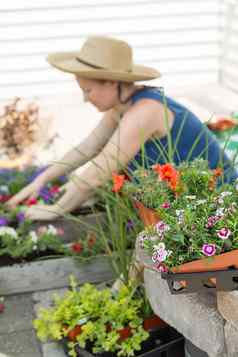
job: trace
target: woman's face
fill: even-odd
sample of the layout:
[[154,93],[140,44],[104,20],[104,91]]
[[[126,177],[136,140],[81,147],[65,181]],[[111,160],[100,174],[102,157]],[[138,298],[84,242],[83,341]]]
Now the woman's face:
[[88,101],[96,107],[100,112],[104,112],[109,110],[115,106],[118,102],[118,83],[113,81],[105,81],[95,80],[80,78],[76,76],[76,80],[83,92],[85,101]]

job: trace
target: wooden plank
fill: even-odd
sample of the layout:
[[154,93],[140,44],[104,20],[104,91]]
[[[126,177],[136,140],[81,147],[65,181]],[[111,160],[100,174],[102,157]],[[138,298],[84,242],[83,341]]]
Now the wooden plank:
[[73,274],[81,285],[86,282],[97,283],[112,279],[113,277],[113,272],[109,262],[109,258],[106,256],[98,256],[91,260],[91,262],[85,263],[76,262],[71,258],[65,258],[55,259],[7,267],[0,268],[0,296],[4,296],[21,293],[32,292],[50,289],[68,287],[70,274]]

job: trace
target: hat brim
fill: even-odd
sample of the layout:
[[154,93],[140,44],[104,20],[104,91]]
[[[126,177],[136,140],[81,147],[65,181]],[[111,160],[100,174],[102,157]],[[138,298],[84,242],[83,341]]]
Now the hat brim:
[[110,80],[130,82],[139,81],[151,80],[160,77],[161,75],[157,70],[146,66],[138,65],[133,65],[132,71],[128,72],[118,71],[114,71],[102,69],[95,69],[90,66],[80,62],[77,58],[79,58],[79,52],[66,52],[52,53],[47,57],[47,61],[53,66],[62,71],[74,74],[79,76],[83,78],[95,79]]

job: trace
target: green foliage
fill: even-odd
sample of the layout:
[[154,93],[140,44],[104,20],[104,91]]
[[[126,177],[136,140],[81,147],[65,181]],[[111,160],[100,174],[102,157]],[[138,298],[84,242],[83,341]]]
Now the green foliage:
[[[45,342],[49,339],[60,340],[67,336],[75,327],[81,325],[81,332],[75,337],[75,341],[69,343],[70,355],[75,357],[75,346],[78,345],[82,348],[86,347],[87,342],[91,341],[93,345],[92,350],[93,353],[99,353],[105,351],[115,352],[119,356],[133,356],[136,351],[140,350],[142,342],[148,338],[148,334],[143,328],[144,299],[138,294],[137,290],[131,286],[122,285],[119,291],[115,294],[108,288],[100,290],[90,284],[85,284],[77,291],[74,279],[71,278],[71,290],[67,291],[63,297],[54,296],[54,306],[48,309],[41,309],[37,318],[33,323],[39,338]],[[120,332],[124,327],[130,327],[131,335],[125,339],[121,341]]]
[[[234,249],[238,249],[238,226],[237,222],[238,206],[238,196],[237,185],[226,184],[216,185],[216,180],[220,178],[220,172],[210,170],[205,160],[196,160],[190,163],[185,163],[176,168],[179,173],[178,190],[172,191],[166,180],[158,181],[158,185],[167,186],[167,191],[172,193],[172,199],[162,192],[159,196],[154,198],[152,207],[155,208],[160,220],[156,225],[148,227],[139,235],[141,246],[145,248],[155,264],[162,269],[161,265],[169,268],[198,259],[223,253]],[[142,203],[148,202],[141,197]]]

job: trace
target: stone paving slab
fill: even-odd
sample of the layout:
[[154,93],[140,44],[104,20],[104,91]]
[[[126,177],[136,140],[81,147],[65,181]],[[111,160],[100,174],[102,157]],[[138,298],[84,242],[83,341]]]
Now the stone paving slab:
[[0,349],[1,353],[5,353],[9,357],[42,357],[41,348],[33,330],[22,330],[22,331],[4,334],[0,334]]
[[[0,334],[11,334],[12,332],[16,332],[24,330],[32,329],[33,309],[33,303],[31,294],[25,294],[27,295],[10,296],[6,298],[4,302],[5,308],[4,312],[0,316]],[[0,350],[1,352],[1,347]]]
[[65,354],[61,345],[56,343],[47,343],[42,345],[42,351],[43,357],[66,357],[66,354]]

